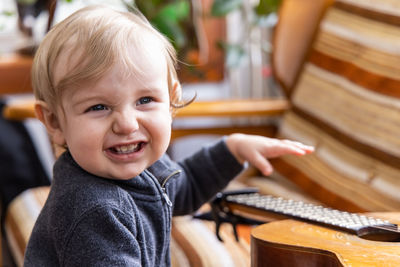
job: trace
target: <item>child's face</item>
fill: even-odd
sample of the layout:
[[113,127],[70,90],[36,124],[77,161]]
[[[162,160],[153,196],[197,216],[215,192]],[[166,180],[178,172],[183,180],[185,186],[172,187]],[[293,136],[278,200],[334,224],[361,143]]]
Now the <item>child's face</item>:
[[115,179],[129,179],[136,176],[162,156],[169,145],[171,129],[171,123],[170,104],[167,79],[167,66],[164,54],[155,49],[151,55],[135,55],[135,61],[142,71],[136,72],[128,77],[124,77],[122,67],[117,64],[96,84],[84,85],[76,90],[66,91],[63,95],[61,101],[64,111],[59,110],[57,113],[60,126],[59,134],[67,145],[70,152],[77,163],[88,172],[103,177]]

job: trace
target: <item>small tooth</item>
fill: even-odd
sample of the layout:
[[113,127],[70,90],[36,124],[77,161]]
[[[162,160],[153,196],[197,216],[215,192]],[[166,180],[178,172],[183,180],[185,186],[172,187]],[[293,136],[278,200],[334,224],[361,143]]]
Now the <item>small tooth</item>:
[[116,152],[121,153],[127,153],[132,152],[138,149],[139,148],[139,144],[129,144],[131,145],[127,145],[115,147]]
[[135,149],[136,149],[137,145],[133,144],[129,145],[129,150],[131,151]]

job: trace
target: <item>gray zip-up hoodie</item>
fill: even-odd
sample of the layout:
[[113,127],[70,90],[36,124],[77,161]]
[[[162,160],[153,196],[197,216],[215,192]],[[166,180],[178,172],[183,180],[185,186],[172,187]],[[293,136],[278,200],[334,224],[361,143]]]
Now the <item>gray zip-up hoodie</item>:
[[193,212],[219,191],[223,189],[232,178],[239,173],[242,167],[230,153],[223,140],[213,146],[205,148],[180,163],[173,162],[166,155],[138,176],[126,181],[106,179],[92,175],[79,167],[67,151],[57,161],[54,167],[54,175],[49,196],[36,222],[26,250],[24,266],[166,266],[170,266],[170,258],[169,247],[172,215],[181,215]]

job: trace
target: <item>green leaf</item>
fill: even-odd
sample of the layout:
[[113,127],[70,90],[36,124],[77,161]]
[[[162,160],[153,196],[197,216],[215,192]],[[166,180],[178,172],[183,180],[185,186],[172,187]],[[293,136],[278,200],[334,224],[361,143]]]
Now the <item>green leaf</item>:
[[256,13],[261,16],[265,16],[277,11],[281,3],[281,0],[259,0],[259,3],[255,9]]
[[214,0],[214,1],[211,8],[211,15],[216,16],[224,16],[233,11],[239,8],[243,2],[243,0]]
[[190,6],[188,2],[189,1],[177,1],[173,3],[171,3],[166,5],[162,8],[157,16],[160,16],[167,17],[172,20],[177,21],[179,21],[184,20],[188,18],[190,14]]

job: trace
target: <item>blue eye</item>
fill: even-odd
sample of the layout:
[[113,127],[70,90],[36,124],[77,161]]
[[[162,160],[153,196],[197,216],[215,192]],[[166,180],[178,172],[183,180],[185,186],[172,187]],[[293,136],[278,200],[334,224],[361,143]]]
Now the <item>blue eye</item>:
[[138,106],[139,105],[141,105],[150,103],[151,102],[155,100],[151,97],[143,97],[141,98],[137,101]]
[[102,104],[99,104],[95,105],[87,109],[87,111],[97,111],[108,110],[108,106],[107,108],[106,106]]

